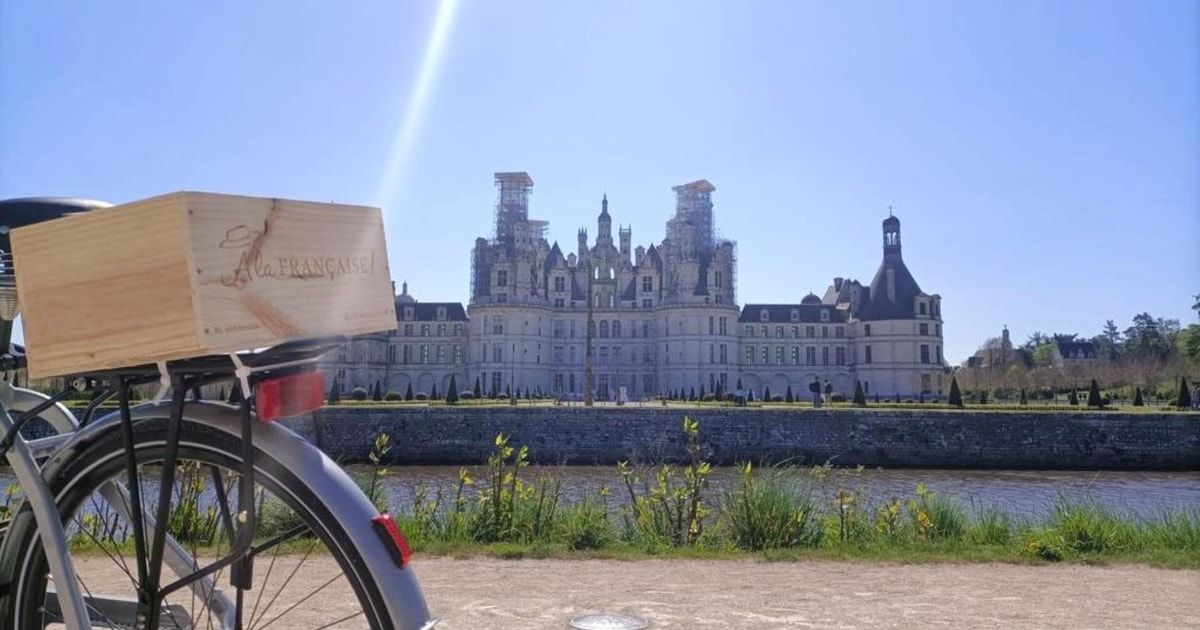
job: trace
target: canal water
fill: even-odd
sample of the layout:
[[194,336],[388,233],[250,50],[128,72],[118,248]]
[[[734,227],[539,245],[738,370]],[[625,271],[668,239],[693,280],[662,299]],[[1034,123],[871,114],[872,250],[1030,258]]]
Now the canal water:
[[[814,498],[831,502],[839,490],[859,491],[868,504],[878,504],[894,497],[904,500],[915,496],[918,484],[923,484],[927,490],[957,499],[972,512],[993,506],[1017,518],[1038,520],[1050,514],[1059,500],[1096,502],[1117,512],[1148,517],[1175,510],[1200,510],[1200,472],[1106,472],[910,469],[832,469],[821,476],[810,469],[755,470],[756,475],[779,475],[783,481],[813,492]],[[603,486],[610,488],[612,505],[629,503],[629,494],[616,467],[578,467],[528,466],[519,473],[523,482],[536,484],[541,476],[561,481],[562,498],[570,502],[598,494]],[[422,487],[431,495],[439,486],[446,497],[451,496],[459,474],[459,466],[392,466],[382,480],[389,506],[396,511],[409,512],[417,490]],[[733,468],[714,468],[709,478],[708,497],[716,501],[722,493],[735,488],[741,471]],[[487,481],[487,468],[480,466],[465,467],[476,484],[466,491],[471,498]],[[638,471],[643,482],[654,483],[653,471]],[[369,474],[370,468],[354,467],[355,474]],[[681,473],[675,482],[682,483]]]

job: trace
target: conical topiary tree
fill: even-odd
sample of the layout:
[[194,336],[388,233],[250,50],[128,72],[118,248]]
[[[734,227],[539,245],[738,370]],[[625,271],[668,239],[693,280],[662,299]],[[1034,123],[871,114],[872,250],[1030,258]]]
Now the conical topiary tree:
[[689,393],[689,400],[692,401],[698,400],[697,399],[696,391],[694,386],[692,386]]
[[919,393],[918,403],[924,404],[923,403],[925,402],[924,393],[923,391]]
[[791,385],[789,384],[786,389],[785,400],[786,403],[794,403],[795,401],[794,394]]
[[478,399],[482,398],[482,391],[480,378],[478,375],[475,380],[473,392],[474,398]]
[[1181,377],[1179,390],[1176,402],[1176,407],[1180,409],[1189,409],[1192,405],[1191,393],[1186,380],[1186,377]]
[[1023,386],[1021,389],[1021,404],[1023,405],[1027,405],[1029,404],[1029,400],[1030,399],[1025,396],[1025,389]]
[[[336,375],[335,375],[331,385],[331,386],[327,400],[328,405],[337,405],[340,401],[340,386]],[[223,400],[225,397],[225,391],[222,386],[221,395]]]
[[452,374],[446,396],[446,404],[455,404],[458,400],[458,394],[456,380],[456,376]]
[[436,383],[434,383],[430,395],[430,400],[440,400],[440,395]]
[[769,386],[764,386],[763,399],[762,397],[763,402],[771,402],[772,398],[770,392]]
[[1079,401],[1076,390],[1073,387],[1068,396],[1068,401],[1069,405],[1074,406],[1079,406]]
[[962,409],[964,406],[961,393],[956,378],[952,378],[949,397],[949,405]]
[[699,393],[699,397],[702,401],[705,398],[706,394],[705,386],[702,384],[700,387]]
[[856,380],[856,385],[853,398],[853,402],[856,406],[865,407],[866,403],[864,390],[861,381]]
[[744,389],[742,379],[739,377],[737,381],[736,386],[738,390],[742,390]]
[[404,396],[404,400],[409,401],[414,400],[414,395],[412,386],[411,381],[407,386],[406,391]]
[[754,402],[755,398],[754,399],[753,388],[746,390],[746,398],[747,402]]
[[380,381],[377,378],[373,391],[372,400],[378,402],[383,401],[383,394]]
[[1139,385],[1135,390],[1135,395],[1133,401],[1133,406],[1144,406],[1144,401],[1142,391]]
[[1092,377],[1090,385],[1087,404],[1090,407],[1104,407],[1104,402],[1102,399],[1096,379]]

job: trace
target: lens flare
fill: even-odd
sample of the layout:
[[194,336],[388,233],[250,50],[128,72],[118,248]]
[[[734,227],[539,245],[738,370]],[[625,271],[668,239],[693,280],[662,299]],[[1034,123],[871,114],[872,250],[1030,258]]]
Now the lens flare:
[[381,178],[380,188],[375,203],[386,210],[405,174],[408,160],[416,141],[416,136],[436,80],[457,7],[457,0],[442,0],[436,14],[430,38],[425,50],[418,75],[401,124],[397,132],[392,151]]

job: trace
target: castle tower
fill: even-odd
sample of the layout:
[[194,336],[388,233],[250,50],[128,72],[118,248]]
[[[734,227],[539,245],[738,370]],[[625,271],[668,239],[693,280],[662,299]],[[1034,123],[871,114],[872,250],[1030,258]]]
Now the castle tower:
[[606,193],[602,200],[602,208],[597,220],[598,228],[598,234],[596,243],[598,247],[612,247],[611,218],[608,212],[608,203]]
[[619,249],[621,260],[625,263],[629,262],[631,253],[631,247],[632,233],[631,228],[625,227],[621,227],[619,230]]
[[495,219],[495,238],[503,243],[512,244],[522,229],[522,224],[528,223],[528,200],[533,184],[531,177],[525,172],[499,172],[494,174],[495,182],[499,190]]

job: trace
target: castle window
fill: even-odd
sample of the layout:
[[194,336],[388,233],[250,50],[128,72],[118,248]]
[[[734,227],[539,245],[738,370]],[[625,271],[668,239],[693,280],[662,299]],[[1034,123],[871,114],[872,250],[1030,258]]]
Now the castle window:
[[615,295],[613,294],[609,294],[608,306],[611,308],[615,307]]
[[936,360],[937,364],[941,365],[943,363],[942,356],[941,346],[936,344],[935,348],[935,352]]
[[922,315],[926,315],[927,311],[926,303],[924,302],[920,302],[918,306],[919,308],[919,314]]
[[415,309],[412,307],[406,307],[404,310],[404,319],[409,320],[414,319],[415,315]]
[[779,345],[776,349],[776,365],[784,365],[785,361],[785,348]]
[[827,326],[822,326],[822,338],[828,338],[829,336],[829,327]]
[[720,293],[716,293],[714,299],[714,303],[718,304],[722,304],[723,302],[722,294]]
[[820,313],[820,321],[825,322],[829,321],[829,312],[826,310],[821,310]]
[[388,363],[396,363],[396,346],[388,346]]
[[436,319],[440,321],[445,321],[447,312],[445,307],[437,307]]
[[414,332],[414,328],[413,324],[404,324],[404,336],[412,336]]
[[462,324],[455,324],[454,327],[454,335],[457,336],[461,336],[463,331],[463,327]]
[[507,303],[507,295],[503,293],[501,293],[496,296],[496,302],[502,304]]
[[838,339],[844,338],[845,335],[843,326],[835,326],[835,338],[840,338]]
[[645,308],[652,308],[653,304],[653,300],[650,298],[646,298],[642,300],[642,307]]
[[791,329],[792,334],[792,338],[799,338],[799,327],[797,326],[792,326]]
[[871,325],[869,324],[865,324],[864,327],[864,336],[871,336]]
[[761,325],[761,335],[764,339],[769,337],[769,331],[767,326],[763,325],[762,327]]
[[920,347],[920,356],[922,364],[926,364],[930,363],[930,356],[929,345],[923,343]]
[[565,299],[563,298],[555,298],[554,301],[554,306],[557,308],[564,308],[565,306]]
[[778,325],[777,327],[776,325],[776,337],[779,338],[784,338],[784,328],[782,325]]
[[829,350],[829,346],[824,346],[826,347],[822,347],[822,365],[829,365],[830,363]]
[[941,333],[940,324],[935,324],[935,336],[941,336]]
[[436,363],[446,363],[446,348],[444,344],[438,344],[436,348]]
[[715,320],[714,316],[708,316],[708,334],[713,336],[715,329]]
[[431,326],[430,324],[421,324],[421,336],[426,337],[430,336]]
[[790,313],[790,322],[799,322],[799,313],[798,309],[792,309]]
[[441,323],[437,325],[437,336],[442,337],[446,336],[446,325]]
[[504,321],[502,317],[498,316],[494,316],[492,319],[492,333],[498,335],[504,333]]
[[492,361],[496,363],[501,363],[503,360],[503,349],[501,344],[495,344],[492,349]]
[[816,365],[816,348],[811,346],[805,348],[806,364],[810,366]]
[[845,351],[845,347],[836,347],[835,350],[835,361],[838,366],[845,365],[846,360]]
[[430,357],[429,346],[426,344],[422,344],[420,347],[420,363],[425,364],[429,363]]
[[402,349],[402,364],[411,364],[413,357],[413,349],[411,345],[405,345]]
[[463,357],[462,346],[456,343],[453,347],[453,362],[459,365],[463,364]]
[[864,351],[864,363],[868,364],[872,363],[872,350],[871,346],[865,346]]
[[612,338],[621,338],[621,323],[618,319],[612,322]]
[[752,346],[746,346],[746,363],[752,365],[754,364],[755,360],[755,348]]
[[815,338],[815,326],[810,325],[805,327],[806,337],[809,338]]
[[760,310],[760,321],[765,322],[770,321],[769,312],[765,309]]
[[919,335],[924,336],[928,336],[929,332],[929,328],[927,323],[919,323]]
[[719,356],[721,364],[726,364],[728,359],[727,352],[727,348],[726,344],[720,344],[719,349]]
[[601,320],[599,327],[599,336],[602,338],[607,338],[609,335],[609,325],[607,320]]
[[727,317],[720,317],[718,322],[719,326],[718,330],[720,335],[727,335]]
[[714,344],[709,344],[709,363],[714,365],[715,361],[715,348]]
[[497,273],[497,280],[496,287],[507,287],[508,275],[507,270],[498,270]]
[[770,363],[769,349],[767,346],[763,346],[761,350],[762,364],[765,365],[769,365]]
[[791,365],[795,366],[799,366],[799,347],[792,346],[791,351]]
[[653,276],[642,276],[642,292],[653,292]]
[[554,278],[554,291],[559,292],[565,292],[565,278],[560,276]]
[[714,274],[714,285],[717,289],[722,287],[722,272],[718,269]]

